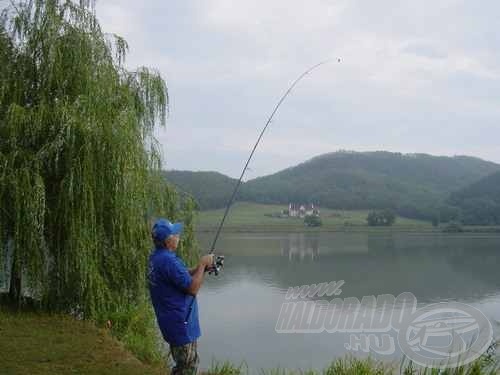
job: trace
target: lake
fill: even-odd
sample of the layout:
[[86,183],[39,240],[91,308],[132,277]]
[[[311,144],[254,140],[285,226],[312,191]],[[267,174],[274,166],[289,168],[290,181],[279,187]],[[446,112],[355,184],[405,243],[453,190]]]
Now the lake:
[[[218,243],[218,253],[225,255],[225,268],[219,276],[208,276],[198,297],[202,332],[199,344],[202,368],[209,367],[213,358],[238,364],[244,361],[251,370],[276,367],[302,369],[326,367],[334,358],[348,354],[356,356],[368,356],[363,350],[353,350],[348,344],[352,339],[349,333],[277,333],[275,329],[288,288],[308,284],[344,280],[339,298],[388,295],[397,296],[404,292],[412,292],[418,301],[418,308],[437,302],[452,301],[466,303],[480,310],[491,322],[495,337],[500,337],[500,236],[468,234],[346,233],[285,233],[267,234],[222,233]],[[379,355],[370,351],[372,357],[399,362],[402,354],[397,348],[393,354]],[[204,248],[209,248],[214,234],[198,233],[198,240]],[[322,299],[331,300],[336,296]]]

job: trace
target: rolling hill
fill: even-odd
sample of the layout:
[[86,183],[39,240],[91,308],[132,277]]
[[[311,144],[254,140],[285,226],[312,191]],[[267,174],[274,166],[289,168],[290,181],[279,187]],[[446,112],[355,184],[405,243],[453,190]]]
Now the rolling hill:
[[[397,211],[400,215],[413,218],[432,219],[443,206],[447,206],[446,200],[452,192],[468,186],[500,170],[500,165],[474,157],[464,156],[447,157],[422,154],[404,154],[381,151],[365,152],[340,151],[318,156],[298,165],[267,176],[250,180],[242,185],[238,200],[266,204],[286,204],[290,202],[312,202],[322,207],[338,209],[362,209],[391,208]],[[229,197],[236,180],[214,172],[167,172],[167,178],[182,189],[191,193],[198,199],[202,208],[213,208],[222,207]]]
[[202,210],[218,208],[225,206],[234,189],[237,180],[229,177],[217,172],[189,171],[180,171],[175,170],[164,172],[165,178],[178,189],[191,195],[195,198]]
[[475,182],[492,173],[500,170],[500,165],[476,158],[464,156],[449,157],[433,156],[425,154],[399,154],[401,153],[379,152],[336,152],[319,156],[299,165],[279,172],[275,174],[251,180],[244,185],[240,199],[261,203],[312,202],[324,207],[346,209],[392,208],[404,216],[427,219],[432,218],[436,210],[445,200],[451,192]]
[[488,225],[500,225],[500,171],[486,177],[464,188],[452,193],[448,201],[449,204],[460,208],[461,212],[462,220],[465,224]]

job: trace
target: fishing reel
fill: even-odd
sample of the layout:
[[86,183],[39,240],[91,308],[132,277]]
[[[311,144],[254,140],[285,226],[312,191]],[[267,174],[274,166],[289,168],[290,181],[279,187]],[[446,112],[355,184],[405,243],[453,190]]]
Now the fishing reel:
[[214,260],[213,265],[209,268],[208,272],[210,276],[213,273],[217,276],[224,266],[224,255],[214,255]]

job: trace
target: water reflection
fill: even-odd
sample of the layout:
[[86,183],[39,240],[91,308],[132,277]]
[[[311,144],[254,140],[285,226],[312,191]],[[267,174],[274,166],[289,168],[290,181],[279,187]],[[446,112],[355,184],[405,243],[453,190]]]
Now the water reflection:
[[319,255],[319,236],[316,234],[290,233],[281,240],[281,255],[288,258],[289,261],[297,260],[301,261],[308,260],[314,261]]
[[[346,338],[340,334],[277,334],[274,329],[286,291],[292,286],[341,280],[345,280],[340,298],[387,294],[399,295],[404,292],[412,292],[417,298],[419,305],[448,300],[469,303],[479,307],[491,319],[500,321],[500,236],[458,235],[443,235],[340,233],[268,233],[264,234],[222,234],[217,250],[226,256],[225,269],[219,276],[208,278],[200,296],[200,315],[204,335],[200,344],[203,364],[208,365],[212,356],[237,362],[245,359],[254,368],[281,366],[296,368],[323,367],[333,358],[348,353],[344,346]],[[209,246],[213,235],[203,234],[198,237],[201,244]]]
[[500,237],[421,235],[395,234],[391,235],[330,233],[255,235],[252,239],[249,235],[242,239],[237,235],[228,235],[220,241],[219,250],[227,255],[223,279],[214,280],[214,286],[240,279],[265,281],[268,286],[279,288],[284,292],[291,286],[338,280],[346,280],[344,292],[359,298],[365,295],[398,294],[407,291],[414,293],[421,302],[429,302],[456,299],[466,301],[497,294],[500,289],[500,278],[497,273],[500,268]]

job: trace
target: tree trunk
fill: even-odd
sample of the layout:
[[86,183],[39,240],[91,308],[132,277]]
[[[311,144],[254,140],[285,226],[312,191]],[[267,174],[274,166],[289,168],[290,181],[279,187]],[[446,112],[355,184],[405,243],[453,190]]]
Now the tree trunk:
[[10,276],[9,297],[10,302],[15,306],[19,308],[21,301],[21,272],[20,265],[18,261],[15,252],[12,256],[13,262]]

